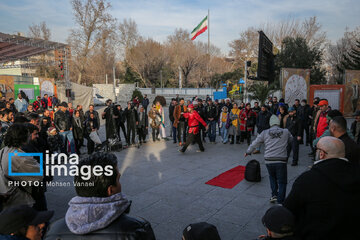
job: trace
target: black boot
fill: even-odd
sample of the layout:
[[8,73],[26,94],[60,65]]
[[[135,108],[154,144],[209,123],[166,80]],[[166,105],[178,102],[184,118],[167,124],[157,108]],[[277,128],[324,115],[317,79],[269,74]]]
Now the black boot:
[[240,144],[240,136],[236,136],[236,144]]
[[231,135],[230,136],[231,139],[230,144],[234,144],[234,137],[235,136]]

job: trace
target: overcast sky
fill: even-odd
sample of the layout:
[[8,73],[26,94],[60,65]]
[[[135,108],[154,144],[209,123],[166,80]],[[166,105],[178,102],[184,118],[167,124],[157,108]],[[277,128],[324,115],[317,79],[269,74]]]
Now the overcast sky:
[[[270,0],[225,0],[221,1],[209,0],[186,0],[182,1],[174,0],[112,0],[111,14],[119,20],[126,18],[132,18],[138,25],[139,31],[142,36],[149,37],[161,42],[177,28],[184,28],[190,32],[207,14],[208,9],[210,9],[210,42],[220,48],[225,55],[229,52],[228,43],[238,37],[240,32],[252,26],[258,26],[263,23],[280,21],[292,17],[303,19],[316,15],[328,38],[333,42],[342,37],[346,26],[351,30],[360,25],[360,0]],[[74,25],[70,1],[66,0],[0,0],[0,31],[5,33],[28,32],[28,26],[33,23],[37,24],[44,20],[50,28],[53,41],[66,42],[69,31]],[[202,34],[195,41],[207,41],[207,34]]]

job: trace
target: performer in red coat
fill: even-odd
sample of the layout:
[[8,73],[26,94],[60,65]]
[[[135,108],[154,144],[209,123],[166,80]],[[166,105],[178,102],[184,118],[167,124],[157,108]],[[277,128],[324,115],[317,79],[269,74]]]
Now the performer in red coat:
[[205,150],[203,146],[199,132],[200,123],[205,127],[207,131],[208,127],[206,123],[194,109],[194,108],[193,104],[190,104],[187,108],[188,112],[184,113],[182,113],[184,117],[184,118],[188,119],[188,125],[189,131],[188,129],[188,134],[185,145],[179,151],[184,153],[189,145],[194,141],[198,143],[200,151],[202,152]]

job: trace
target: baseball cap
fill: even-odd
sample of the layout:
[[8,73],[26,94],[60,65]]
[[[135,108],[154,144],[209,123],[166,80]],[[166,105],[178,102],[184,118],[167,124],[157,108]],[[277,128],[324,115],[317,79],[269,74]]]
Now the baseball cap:
[[51,219],[54,214],[54,211],[38,211],[26,205],[19,205],[14,207],[8,208],[4,210],[0,213],[0,220],[1,218],[0,227],[0,234],[8,235],[17,231],[24,227],[27,227],[32,225],[36,225],[47,222]]
[[321,100],[318,105],[320,105],[318,106],[328,105],[328,101],[326,100]]
[[214,225],[204,222],[198,222],[200,223],[189,224],[183,231],[183,236],[185,240],[221,240],[221,239],[218,232],[216,227]]
[[274,206],[267,210],[265,214],[262,219],[262,222],[266,228],[273,232],[281,234],[290,233],[294,231],[295,222],[293,214],[286,208],[282,206],[278,205]]

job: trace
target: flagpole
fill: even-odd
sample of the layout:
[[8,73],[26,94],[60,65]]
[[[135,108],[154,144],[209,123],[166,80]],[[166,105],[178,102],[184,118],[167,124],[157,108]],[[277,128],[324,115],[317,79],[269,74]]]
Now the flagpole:
[[208,8],[208,53],[210,57],[210,12]]

